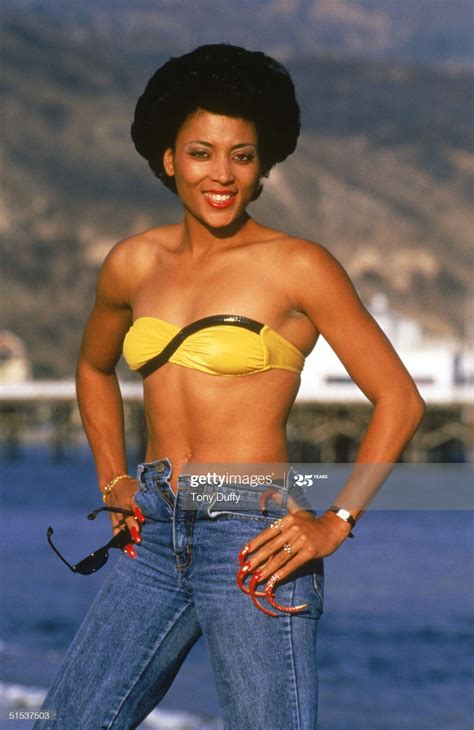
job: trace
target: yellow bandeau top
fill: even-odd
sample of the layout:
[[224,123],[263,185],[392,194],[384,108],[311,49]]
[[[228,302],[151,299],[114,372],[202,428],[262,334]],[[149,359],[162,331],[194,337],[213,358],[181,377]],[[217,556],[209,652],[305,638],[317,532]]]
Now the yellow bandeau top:
[[167,361],[212,375],[239,376],[251,374],[276,368],[298,373],[303,369],[305,358],[299,349],[267,325],[240,315],[214,315],[196,321],[181,330],[178,326],[156,317],[147,316],[139,317],[132,325],[124,338],[123,353],[129,368],[140,372],[144,378]]

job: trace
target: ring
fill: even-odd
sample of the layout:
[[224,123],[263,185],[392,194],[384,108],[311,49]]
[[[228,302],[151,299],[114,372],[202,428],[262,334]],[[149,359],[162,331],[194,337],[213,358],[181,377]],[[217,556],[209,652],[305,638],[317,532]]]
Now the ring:
[[280,518],[271,523],[270,527],[274,529],[280,529],[282,524],[282,518]]
[[294,551],[289,543],[287,543],[283,546],[283,550],[289,554],[290,554]]

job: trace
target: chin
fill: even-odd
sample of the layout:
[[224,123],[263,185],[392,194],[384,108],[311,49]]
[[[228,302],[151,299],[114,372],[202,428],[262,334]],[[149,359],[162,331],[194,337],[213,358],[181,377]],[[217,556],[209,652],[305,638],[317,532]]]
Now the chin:
[[194,217],[207,227],[218,230],[228,228],[236,223],[245,216],[246,208],[237,212],[228,213],[227,215],[217,211],[209,213],[207,210],[204,215],[203,212],[193,213]]

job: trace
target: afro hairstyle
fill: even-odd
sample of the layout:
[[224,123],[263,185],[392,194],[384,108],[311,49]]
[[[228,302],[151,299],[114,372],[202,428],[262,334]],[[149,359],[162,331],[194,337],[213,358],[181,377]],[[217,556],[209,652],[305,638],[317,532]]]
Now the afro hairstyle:
[[[273,165],[284,160],[295,150],[300,130],[300,110],[295,97],[295,88],[289,73],[279,62],[262,52],[250,51],[232,44],[211,44],[201,46],[182,56],[171,58],[154,73],[137,103],[131,130],[131,135],[137,152],[146,159],[155,176],[176,194],[175,178],[167,175],[163,165],[163,156],[166,149],[174,147],[178,131],[189,116],[199,109],[214,113],[248,120],[256,125],[262,177],[267,177]],[[262,189],[261,180],[252,199],[258,198]]]

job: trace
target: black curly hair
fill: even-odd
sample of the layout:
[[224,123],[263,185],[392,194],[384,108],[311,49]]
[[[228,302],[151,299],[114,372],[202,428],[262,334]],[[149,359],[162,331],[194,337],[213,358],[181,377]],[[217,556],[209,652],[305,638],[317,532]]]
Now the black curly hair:
[[[257,131],[261,164],[261,177],[267,177],[272,167],[285,159],[295,150],[300,129],[300,110],[295,97],[295,89],[288,71],[276,60],[261,52],[249,51],[241,47],[228,44],[211,44],[201,46],[186,54],[169,60],[154,73],[137,103],[131,130],[131,135],[137,152],[146,159],[153,173],[171,190],[176,193],[175,179],[167,175],[163,166],[163,156],[166,149],[174,147],[178,131],[189,115],[198,109],[233,117],[245,119],[254,123]],[[252,199],[257,199],[262,190],[261,179]]]

